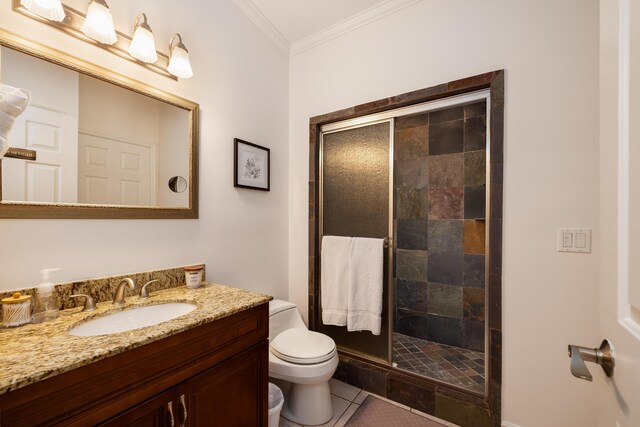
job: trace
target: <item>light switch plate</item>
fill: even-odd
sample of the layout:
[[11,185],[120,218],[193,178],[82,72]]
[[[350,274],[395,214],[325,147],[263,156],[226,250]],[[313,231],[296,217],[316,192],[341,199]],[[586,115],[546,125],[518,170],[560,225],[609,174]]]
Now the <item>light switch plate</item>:
[[591,253],[591,229],[575,228],[560,228],[558,231],[558,252]]

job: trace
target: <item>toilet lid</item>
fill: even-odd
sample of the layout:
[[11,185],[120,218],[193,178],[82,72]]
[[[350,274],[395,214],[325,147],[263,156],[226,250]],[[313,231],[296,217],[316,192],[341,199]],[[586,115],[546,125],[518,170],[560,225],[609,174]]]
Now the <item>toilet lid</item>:
[[271,341],[270,346],[271,352],[279,358],[292,363],[303,364],[311,364],[320,363],[330,359],[336,352],[335,342],[329,337],[323,334],[300,328],[291,328],[279,334]]

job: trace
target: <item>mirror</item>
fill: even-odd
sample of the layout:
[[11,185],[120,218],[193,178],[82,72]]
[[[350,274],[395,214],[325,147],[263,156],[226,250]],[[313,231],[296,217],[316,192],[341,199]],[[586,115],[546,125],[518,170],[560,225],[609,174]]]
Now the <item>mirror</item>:
[[[9,218],[197,218],[197,104],[166,93],[46,47],[37,45],[0,29],[0,82],[32,92],[31,104],[17,119],[9,136],[10,147],[36,150],[36,161],[4,158],[1,162],[0,217]],[[175,191],[166,183],[176,176],[181,177],[180,191]]]

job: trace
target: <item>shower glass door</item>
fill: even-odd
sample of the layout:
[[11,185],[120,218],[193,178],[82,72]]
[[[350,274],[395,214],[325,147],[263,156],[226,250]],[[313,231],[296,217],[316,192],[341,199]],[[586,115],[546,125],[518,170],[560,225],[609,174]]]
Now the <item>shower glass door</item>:
[[[390,199],[392,138],[392,119],[380,122],[346,128],[323,130],[321,142],[320,231],[321,236],[341,236],[379,238],[392,237],[390,217],[392,216]],[[390,333],[390,278],[389,260],[390,250],[385,252],[384,272],[382,325],[380,335],[374,335],[370,332],[348,332],[346,327],[341,327],[321,324],[319,330],[333,338],[341,350],[390,362],[391,358]]]

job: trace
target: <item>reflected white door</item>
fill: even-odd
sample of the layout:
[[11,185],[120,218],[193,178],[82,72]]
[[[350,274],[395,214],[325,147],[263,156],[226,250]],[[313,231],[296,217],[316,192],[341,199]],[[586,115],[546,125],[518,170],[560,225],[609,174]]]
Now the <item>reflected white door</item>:
[[154,151],[152,147],[139,145],[127,142],[84,133],[80,133],[79,140],[79,168],[78,172],[79,180],[79,202],[94,204],[139,205],[154,205],[156,201],[156,193],[152,173],[154,162]]
[[600,94],[601,98],[600,163],[601,245],[600,304],[600,337],[609,339],[613,345],[616,365],[613,377],[608,379],[596,365],[589,364],[600,392],[601,402],[598,425],[630,427],[640,426],[640,123],[640,15],[640,2],[633,0],[601,0],[601,77]]
[[13,160],[3,162],[2,173],[2,182],[3,200],[36,202],[71,203],[77,202],[77,170],[78,118],[35,105],[31,105],[17,119],[9,136],[9,146],[36,150],[36,161]]

